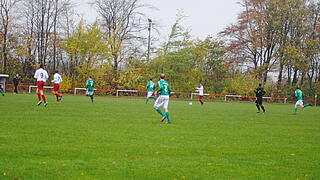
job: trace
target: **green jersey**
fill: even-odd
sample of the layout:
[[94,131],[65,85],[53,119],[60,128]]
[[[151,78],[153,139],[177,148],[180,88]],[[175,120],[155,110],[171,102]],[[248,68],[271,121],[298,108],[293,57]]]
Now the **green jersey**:
[[94,91],[94,81],[92,79],[88,79],[86,85],[86,86],[89,92],[90,91]]
[[170,95],[171,90],[172,91],[169,84],[165,80],[161,80],[159,81],[158,82],[158,91],[160,95]]
[[303,92],[299,89],[298,88],[295,92],[295,96],[297,97],[297,100],[303,100]]
[[148,92],[154,92],[155,87],[156,89],[156,85],[153,81],[149,81],[147,85],[147,88]]

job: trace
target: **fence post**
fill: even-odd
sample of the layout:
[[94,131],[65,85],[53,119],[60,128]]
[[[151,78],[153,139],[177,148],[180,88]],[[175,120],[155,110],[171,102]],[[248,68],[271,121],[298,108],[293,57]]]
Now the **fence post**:
[[31,92],[31,85],[29,85],[29,95]]
[[317,105],[317,94],[315,94],[315,98],[314,101],[315,99],[314,104],[315,108]]

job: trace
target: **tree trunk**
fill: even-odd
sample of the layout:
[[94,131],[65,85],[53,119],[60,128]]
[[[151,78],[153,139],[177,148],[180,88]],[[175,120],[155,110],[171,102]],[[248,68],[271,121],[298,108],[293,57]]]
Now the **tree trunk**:
[[292,81],[292,86],[295,86],[297,84],[298,80],[298,69],[296,68],[294,68],[294,73]]
[[117,88],[118,74],[118,57],[115,53],[115,55],[113,55],[114,60],[113,69],[113,79],[111,85],[113,89],[116,89]]
[[56,52],[57,46],[56,48],[57,40],[57,23],[58,7],[58,0],[56,0],[55,5],[55,10],[54,23],[53,21],[54,25],[53,27],[54,29],[54,35],[53,50],[53,71],[57,70],[56,69]]
[[280,68],[278,78],[277,84],[277,88],[280,89],[281,87],[282,82],[282,78],[283,74],[282,76],[283,70],[283,65],[284,64],[280,63]]
[[307,73],[303,72],[302,73],[301,79],[300,86],[303,86],[304,82],[304,79],[306,74]]
[[268,61],[264,63],[265,68],[264,66],[263,79],[263,84],[266,84],[268,76],[269,68],[269,64],[270,60],[268,60]]
[[4,36],[3,39],[2,55],[3,59],[3,70],[5,74],[7,71],[7,31],[5,28],[5,32],[3,36]]
[[291,80],[292,76],[291,78],[292,72],[292,67],[289,65],[287,68],[287,83],[289,87],[291,84]]

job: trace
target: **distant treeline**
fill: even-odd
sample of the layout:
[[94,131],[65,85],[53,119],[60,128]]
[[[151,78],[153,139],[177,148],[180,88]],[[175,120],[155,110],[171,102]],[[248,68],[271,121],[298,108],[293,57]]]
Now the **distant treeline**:
[[[44,64],[51,75],[57,69],[61,71],[64,80],[62,86],[67,87],[83,87],[88,76],[92,75],[96,82],[96,88],[115,89],[144,89],[149,78],[158,79],[159,73],[165,73],[173,89],[180,92],[192,92],[199,83],[203,84],[206,92],[218,94],[240,94],[253,95],[253,90],[259,83],[263,83],[269,96],[278,97],[285,97],[292,96],[296,86],[301,86],[307,96],[313,96],[320,92],[320,2],[315,0],[242,0],[243,9],[236,22],[228,27],[215,38],[209,37],[202,39],[192,39],[188,30],[181,25],[185,17],[178,13],[176,19],[166,40],[161,40],[162,44],[155,47],[156,35],[158,25],[147,21],[147,17],[142,12],[143,8],[151,8],[139,0],[93,0],[93,5],[100,14],[99,20],[92,24],[86,24],[84,20],[76,23],[74,7],[70,0],[5,0],[0,2],[0,39],[1,43],[0,60],[1,67],[0,72],[8,74],[12,76],[17,73],[21,74],[23,83],[27,84],[34,83],[33,75],[38,63]],[[150,59],[147,59],[148,29],[150,24],[152,34],[150,52]],[[270,75],[276,75],[276,81],[271,80]]]

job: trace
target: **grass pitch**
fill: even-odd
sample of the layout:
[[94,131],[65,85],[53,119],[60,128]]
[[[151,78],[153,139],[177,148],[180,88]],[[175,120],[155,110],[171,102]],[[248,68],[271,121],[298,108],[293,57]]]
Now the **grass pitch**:
[[256,108],[254,104],[229,103],[208,103],[202,107],[195,101],[191,107],[188,102],[178,101],[170,101],[169,107],[173,123],[169,125],[160,122],[160,117],[152,108],[153,100],[146,105],[144,100],[106,98],[100,97],[95,98],[95,103],[90,103],[89,97],[73,96],[65,96],[62,102],[55,102],[53,95],[47,95],[49,102],[48,107],[36,107],[37,99],[36,95],[14,95],[8,94],[4,97],[0,96],[0,179],[106,179],[236,179],[320,179],[320,121],[319,108],[307,108],[303,110],[299,109],[297,116],[291,115],[294,105],[265,105],[267,114],[256,114]]

